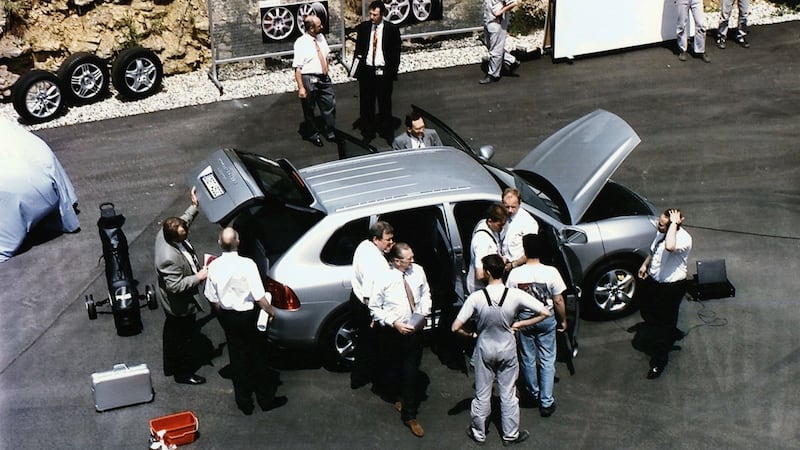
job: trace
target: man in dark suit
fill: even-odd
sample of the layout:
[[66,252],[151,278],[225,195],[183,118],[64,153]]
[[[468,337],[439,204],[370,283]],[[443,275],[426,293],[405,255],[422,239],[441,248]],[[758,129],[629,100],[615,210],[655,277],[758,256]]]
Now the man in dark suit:
[[[387,139],[393,138],[392,109],[392,98],[393,83],[396,79],[400,62],[401,43],[399,27],[383,19],[387,12],[382,0],[374,0],[369,5],[369,20],[361,23],[357,28],[357,35],[354,64],[358,65],[354,76],[359,80],[360,112],[359,124],[363,135],[372,137],[377,132]],[[377,99],[378,115],[375,114],[375,105]]]
[[442,146],[442,142],[435,129],[426,129],[423,116],[419,111],[415,111],[405,116],[406,132],[396,136],[392,144],[393,150],[408,149],[416,149],[429,147]]
[[191,204],[181,217],[171,217],[164,220],[162,227],[156,234],[154,262],[158,280],[158,296],[166,315],[163,333],[163,346],[164,372],[166,376],[172,375],[177,383],[195,385],[205,383],[205,378],[194,373],[204,360],[210,360],[210,352],[203,355],[203,341],[196,319],[196,313],[210,310],[207,300],[201,293],[200,285],[207,277],[207,269],[197,258],[194,249],[187,239],[189,226],[199,212],[195,187],[191,192]]

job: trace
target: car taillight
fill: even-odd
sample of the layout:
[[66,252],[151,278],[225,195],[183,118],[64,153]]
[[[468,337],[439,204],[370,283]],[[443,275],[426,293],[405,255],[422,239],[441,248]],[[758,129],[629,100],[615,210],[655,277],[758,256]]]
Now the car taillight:
[[296,310],[300,308],[300,301],[294,292],[291,288],[268,277],[267,278],[266,289],[272,296],[272,306],[278,308],[288,310]]

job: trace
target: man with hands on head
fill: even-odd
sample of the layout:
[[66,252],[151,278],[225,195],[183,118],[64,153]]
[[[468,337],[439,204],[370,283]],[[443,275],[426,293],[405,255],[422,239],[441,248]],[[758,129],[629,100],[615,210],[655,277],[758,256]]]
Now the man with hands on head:
[[641,266],[638,272],[639,279],[643,279],[640,311],[645,327],[652,333],[650,369],[647,374],[647,379],[655,379],[661,376],[667,364],[669,352],[675,340],[682,338],[683,334],[677,327],[680,304],[686,292],[687,262],[692,246],[692,236],[681,227],[684,218],[679,209],[667,209],[659,217],[656,234],[650,248],[650,253]]

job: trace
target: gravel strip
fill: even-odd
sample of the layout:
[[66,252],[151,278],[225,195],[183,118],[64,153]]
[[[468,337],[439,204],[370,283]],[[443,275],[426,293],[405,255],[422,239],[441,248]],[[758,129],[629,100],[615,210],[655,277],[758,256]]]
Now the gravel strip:
[[[95,104],[72,108],[64,115],[52,121],[25,127],[32,130],[114,118],[207,103],[294,91],[296,87],[289,59],[283,59],[222,65],[218,67],[219,78],[223,87],[223,95],[209,79],[207,70],[202,70],[164,78],[162,91],[146,99],[130,102],[121,101],[116,95]],[[487,53],[481,42],[474,36],[438,40],[426,45],[415,43],[404,43],[404,50],[400,68],[401,73],[461,65],[478,64]],[[800,19],[800,12],[790,11],[762,0],[751,1],[749,20],[750,25],[759,25]],[[507,43],[508,49],[533,49],[541,47],[544,32],[538,31],[530,35],[522,36],[509,36]],[[340,64],[331,64],[331,76],[335,84],[353,81],[347,77],[346,69]],[[0,116],[15,121],[19,120],[11,102],[0,104]],[[717,29],[718,12],[706,12],[707,29]]]

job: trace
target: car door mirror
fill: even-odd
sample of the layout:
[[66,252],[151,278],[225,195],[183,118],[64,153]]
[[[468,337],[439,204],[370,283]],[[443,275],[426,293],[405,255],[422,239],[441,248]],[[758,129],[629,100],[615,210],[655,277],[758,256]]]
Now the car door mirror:
[[478,155],[482,160],[489,161],[494,156],[495,150],[493,146],[491,145],[483,145],[479,148]]

